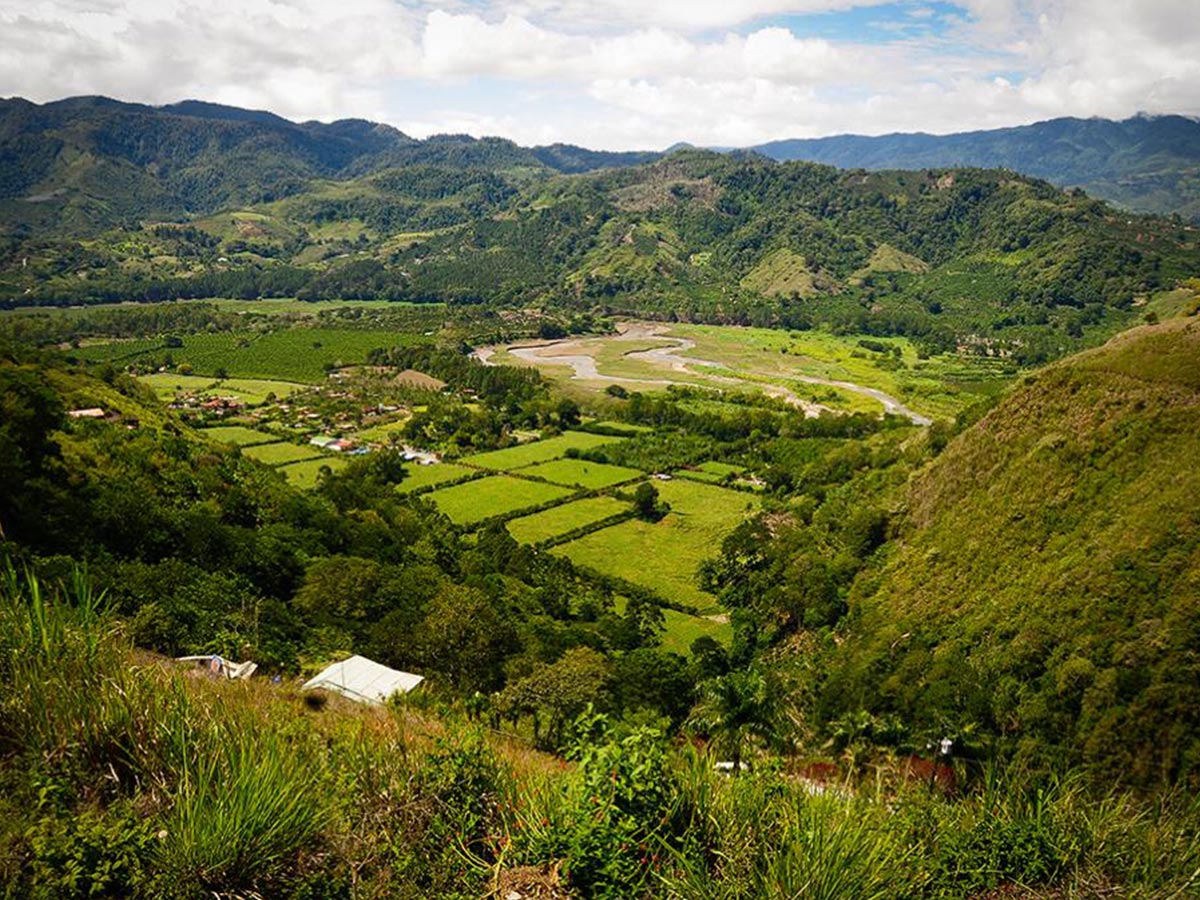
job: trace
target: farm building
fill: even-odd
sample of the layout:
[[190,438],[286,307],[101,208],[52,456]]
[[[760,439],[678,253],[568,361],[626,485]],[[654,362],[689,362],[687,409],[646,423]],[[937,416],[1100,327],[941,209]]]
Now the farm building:
[[328,667],[303,685],[303,690],[323,689],[337,693],[357,702],[381,704],[394,694],[410,692],[424,680],[422,676],[395,670],[361,656],[356,655]]

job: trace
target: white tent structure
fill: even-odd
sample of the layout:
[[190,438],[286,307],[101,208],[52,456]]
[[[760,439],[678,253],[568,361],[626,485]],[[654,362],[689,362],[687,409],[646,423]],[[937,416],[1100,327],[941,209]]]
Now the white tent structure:
[[322,689],[338,693],[354,701],[372,704],[380,704],[396,693],[408,693],[424,680],[422,676],[392,669],[361,656],[356,655],[328,667],[303,685],[302,690]]

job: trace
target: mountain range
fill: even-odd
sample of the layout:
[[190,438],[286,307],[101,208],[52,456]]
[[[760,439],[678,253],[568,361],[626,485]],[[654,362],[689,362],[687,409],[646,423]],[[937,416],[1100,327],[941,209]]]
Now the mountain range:
[[1200,219],[1200,120],[1176,115],[1140,115],[1121,121],[1093,118],[1058,118],[1025,126],[942,135],[915,133],[874,136],[843,135],[811,139],[777,140],[751,149],[777,160],[804,160],[848,168],[876,170],[957,167],[1005,168],[1047,180],[1063,188],[1081,187],[1091,195],[1137,211],[1165,214],[1175,213],[1192,220]]
[[[312,178],[347,179],[394,167],[418,164],[522,168],[531,173],[577,173],[649,163],[686,145],[655,151],[607,152],[562,143],[526,148],[506,139],[441,134],[419,141],[392,127],[359,119],[295,123],[273,114],[192,100],[158,107],[94,97],[76,97],[40,105],[18,98],[0,100],[0,220],[83,228],[124,218],[205,213],[232,206],[273,200],[301,191]],[[898,134],[873,137],[850,135],[769,142],[743,150],[779,161],[801,160],[869,170],[965,167],[1005,168],[1067,188],[1080,187],[1092,195],[1135,211],[1200,218],[1200,122],[1184,116],[1139,116],[1124,120],[1061,118],[1020,127],[946,135]],[[45,214],[62,204],[66,208],[52,217]]]

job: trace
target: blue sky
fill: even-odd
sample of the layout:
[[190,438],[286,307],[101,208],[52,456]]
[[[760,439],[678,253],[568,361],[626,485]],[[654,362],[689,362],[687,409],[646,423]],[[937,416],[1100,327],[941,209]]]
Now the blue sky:
[[1200,20],[1194,0],[962,0],[958,3],[858,0],[456,0],[446,3],[405,0],[42,0],[0,7],[5,49],[0,56],[0,93],[44,101],[87,92],[158,104],[193,98],[266,109],[295,119],[361,117],[387,122],[417,136],[448,131],[505,135],[527,144],[567,141],[600,148],[661,148],[678,141],[734,147],[789,137],[923,130],[938,133],[1019,124],[1062,115],[1124,117],[1140,111],[1200,114]]

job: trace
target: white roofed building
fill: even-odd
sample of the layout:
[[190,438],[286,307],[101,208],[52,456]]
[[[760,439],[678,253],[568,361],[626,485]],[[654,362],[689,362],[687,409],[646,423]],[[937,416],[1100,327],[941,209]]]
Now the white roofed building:
[[392,669],[361,656],[356,655],[328,667],[303,685],[303,690],[322,689],[334,692],[358,702],[373,704],[382,704],[395,693],[407,693],[415,688],[425,679],[421,676]]

